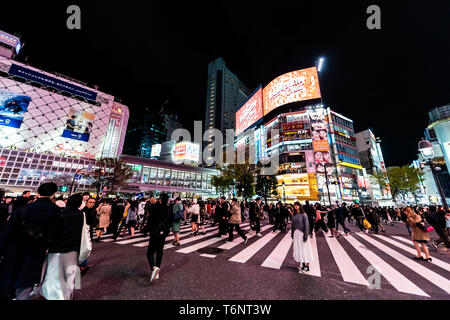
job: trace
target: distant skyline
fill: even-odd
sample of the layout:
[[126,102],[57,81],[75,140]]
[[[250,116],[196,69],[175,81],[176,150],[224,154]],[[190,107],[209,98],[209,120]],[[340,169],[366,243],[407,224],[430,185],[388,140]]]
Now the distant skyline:
[[[158,113],[166,97],[170,96],[168,110],[176,113],[187,129],[192,129],[194,120],[204,120],[207,71],[208,63],[219,56],[224,59],[228,67],[252,91],[261,84],[265,86],[274,78],[287,72],[313,66],[318,57],[325,56],[324,70],[320,75],[321,92],[326,105],[354,121],[356,133],[370,128],[380,138],[385,161],[388,166],[408,164],[416,158],[418,143],[428,122],[428,112],[433,108],[450,103],[449,79],[450,62],[448,58],[450,26],[448,1],[408,1],[407,5],[396,2],[343,1],[327,3],[278,2],[268,7],[258,2],[216,1],[207,4],[182,2],[178,4],[132,1],[105,4],[96,2],[78,4],[82,11],[82,30],[73,32],[66,28],[66,9],[72,2],[62,1],[50,6],[22,1],[3,3],[0,15],[0,29],[10,33],[21,33],[25,46],[18,59],[47,71],[55,71],[79,80],[100,86],[99,90],[112,94],[129,106],[132,114],[142,112],[147,108]],[[366,26],[366,7],[375,3],[381,7],[381,30],[368,30]]]

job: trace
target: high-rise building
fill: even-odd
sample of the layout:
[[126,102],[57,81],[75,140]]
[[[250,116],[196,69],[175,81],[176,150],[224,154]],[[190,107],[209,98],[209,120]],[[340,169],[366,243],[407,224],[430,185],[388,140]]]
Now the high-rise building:
[[161,144],[166,140],[166,134],[164,120],[164,116],[160,113],[153,112],[144,115],[133,117],[130,119],[124,145],[124,154],[146,158],[151,158],[152,145]]
[[206,97],[205,123],[204,126],[205,132],[209,129],[217,129],[221,131],[223,135],[224,142],[225,144],[225,129],[235,129],[235,114],[240,107],[245,103],[248,98],[250,91],[235,74],[228,69],[223,59],[219,57],[213,61],[208,66],[207,88]]
[[366,177],[362,177],[363,180],[358,181],[359,187],[367,189],[369,200],[378,201],[382,199],[387,199],[391,198],[390,192],[387,190],[382,190],[379,184],[376,183],[376,179],[371,179],[371,176],[375,174],[383,174],[387,177],[386,169],[380,143],[381,143],[381,139],[377,138],[370,129],[363,131],[356,134],[356,145],[361,163],[367,174]]

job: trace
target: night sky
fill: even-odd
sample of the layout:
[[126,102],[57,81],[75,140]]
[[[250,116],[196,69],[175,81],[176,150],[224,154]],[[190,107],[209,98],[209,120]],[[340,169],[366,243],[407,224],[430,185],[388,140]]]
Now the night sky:
[[[417,145],[428,122],[427,112],[432,108],[450,103],[450,1],[293,1],[289,2],[211,1],[207,2],[185,1],[178,3],[147,1],[84,1],[32,2],[15,0],[2,3],[0,14],[0,29],[13,34],[20,33],[25,46],[18,59],[47,71],[53,71],[99,86],[99,90],[113,95],[129,106],[132,113],[137,115],[147,110],[159,112],[162,102],[170,95],[168,110],[177,112],[179,119],[188,129],[192,128],[194,120],[204,120],[207,70],[207,64],[220,55],[231,70],[252,90],[260,84],[264,87],[274,78],[284,73],[313,66],[319,55],[326,58],[325,69],[320,78],[324,103],[336,111],[354,120],[356,132],[371,128],[380,139],[387,166],[408,164],[416,158]],[[72,4],[80,5],[82,12],[82,30],[66,29],[66,8]],[[366,28],[367,6],[377,4],[381,9],[381,30],[370,30]]]

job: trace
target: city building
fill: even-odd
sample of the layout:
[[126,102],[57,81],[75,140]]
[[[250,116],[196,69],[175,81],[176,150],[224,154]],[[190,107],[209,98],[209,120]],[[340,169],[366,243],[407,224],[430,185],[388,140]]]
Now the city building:
[[338,201],[348,201],[359,200],[357,180],[362,174],[362,167],[359,162],[353,126],[353,121],[322,105],[317,69],[313,67],[287,73],[276,78],[265,87],[259,87],[236,113],[236,133],[235,146],[238,162],[246,161],[252,163],[266,163],[275,158],[278,160],[278,198],[288,202],[309,200],[327,203]]
[[388,189],[382,189],[372,177],[375,174],[384,174],[387,180],[386,168],[381,148],[381,139],[377,138],[370,129],[363,131],[356,134],[356,145],[360,161],[365,173],[358,182],[359,190],[367,193],[366,197],[363,196],[364,200],[363,202],[377,202],[378,205],[382,205],[386,202],[391,202],[391,195]]
[[204,198],[217,196],[214,188],[211,184],[211,177],[218,174],[217,170],[181,164],[176,164],[159,160],[154,160],[126,155],[122,155],[121,158],[132,170],[133,174],[126,187],[122,188],[119,192],[136,193],[152,193],[165,192],[178,195],[182,197],[187,197],[200,196]]
[[[0,51],[0,187],[14,193],[26,189],[35,190],[40,181],[51,179],[57,176],[66,178],[73,177],[78,170],[94,164],[96,159],[107,157],[118,157],[122,152],[129,115],[128,107],[114,100],[112,95],[101,92],[71,78],[50,73],[11,59],[9,54]],[[0,32],[0,38],[5,35]]]
[[126,154],[146,158],[152,158],[152,145],[161,144],[166,141],[166,132],[164,115],[156,112],[150,112],[143,115],[135,115],[131,117],[128,126],[128,130],[126,135],[123,154]]
[[[432,143],[434,153],[433,164],[438,168],[435,172],[436,179],[441,186],[448,204],[450,201],[450,176],[448,166],[450,158],[450,104],[441,107],[435,108],[429,112],[429,124],[424,132],[424,138]],[[426,164],[427,161],[419,152],[417,161],[413,161],[412,166],[417,168],[421,168],[424,174],[424,178],[420,186],[420,199],[423,204],[442,204],[441,197],[432,172],[430,166]]]
[[[206,101],[205,119],[204,128],[205,132],[209,129],[217,129],[221,131],[225,143],[225,129],[235,129],[235,113],[244,103],[248,98],[250,91],[235,74],[228,69],[223,58],[217,58],[208,65]],[[214,156],[211,145],[208,151]],[[209,136],[209,142],[212,142],[212,136]]]

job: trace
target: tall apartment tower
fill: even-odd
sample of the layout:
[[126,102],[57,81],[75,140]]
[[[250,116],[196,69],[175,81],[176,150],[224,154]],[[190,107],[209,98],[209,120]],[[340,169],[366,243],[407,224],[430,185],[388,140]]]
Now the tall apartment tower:
[[204,130],[213,129],[219,129],[223,134],[224,144],[225,142],[225,129],[235,129],[235,112],[247,101],[250,90],[241,82],[237,76],[228,69],[223,59],[219,57],[213,61],[208,66],[208,70],[205,119]]

